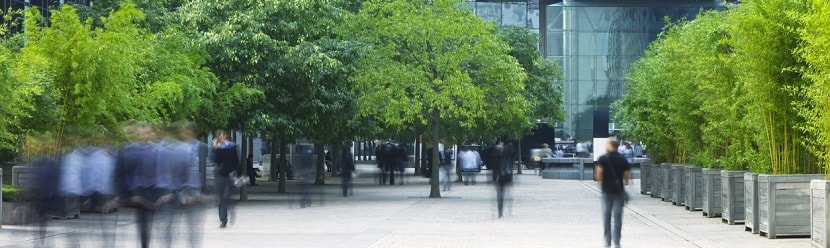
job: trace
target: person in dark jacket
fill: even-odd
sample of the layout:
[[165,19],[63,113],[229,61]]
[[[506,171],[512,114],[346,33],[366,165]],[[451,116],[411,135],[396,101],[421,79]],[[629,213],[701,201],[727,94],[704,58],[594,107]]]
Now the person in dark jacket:
[[408,166],[408,162],[409,160],[407,152],[405,148],[402,144],[398,144],[396,147],[395,152],[396,163],[397,167],[396,170],[398,170],[400,174],[399,180],[399,184],[403,186],[404,180],[404,173],[406,169]]
[[379,183],[382,185],[386,184],[387,178],[387,168],[389,148],[388,144],[382,144],[380,148],[376,150],[375,155],[378,166],[379,170],[380,168]]
[[[631,178],[630,173],[630,166],[626,158],[617,151],[620,146],[620,142],[615,139],[611,139],[606,146],[608,153],[600,157],[596,169],[597,180],[601,186],[602,192],[602,211],[605,247],[611,247],[613,241],[614,247],[620,247],[623,208],[628,196],[623,186],[629,184]],[[612,215],[614,220],[614,227],[611,226]]]
[[498,142],[490,151],[491,155],[490,156],[491,162],[496,165],[493,169],[494,179],[497,191],[497,200],[498,216],[499,218],[503,217],[504,203],[508,187],[513,183],[513,169],[514,153],[511,145],[508,140],[504,139]]
[[162,175],[159,175],[158,156],[158,144],[154,143],[155,131],[150,125],[139,123],[133,126],[131,131],[135,134],[138,141],[125,145],[118,154],[116,161],[117,181],[120,201],[124,205],[136,208],[136,220],[138,228],[141,247],[149,247],[152,223],[159,205],[168,202],[172,197],[172,192],[160,186],[159,182]]
[[351,145],[348,143],[344,143],[342,146],[342,151],[338,160],[339,167],[341,171],[341,181],[342,193],[343,197],[347,197],[349,195],[353,195],[352,176],[355,169],[354,155],[351,151]]
[[228,221],[228,213],[230,206],[230,198],[234,187],[234,183],[231,176],[236,176],[239,165],[239,156],[235,144],[227,139],[227,134],[221,130],[217,132],[216,137],[213,142],[215,168],[214,169],[214,179],[217,192],[217,197],[219,201],[219,216],[221,223],[219,228],[226,228]]

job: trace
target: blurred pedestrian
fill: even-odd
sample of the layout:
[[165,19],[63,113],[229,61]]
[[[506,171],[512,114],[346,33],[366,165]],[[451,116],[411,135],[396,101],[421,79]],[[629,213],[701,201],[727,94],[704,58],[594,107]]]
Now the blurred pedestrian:
[[340,158],[337,162],[341,171],[341,182],[342,192],[343,198],[353,194],[352,178],[353,179],[356,167],[355,169],[354,155],[351,151],[351,146],[348,142],[342,144],[342,150],[340,154]]
[[200,247],[203,229],[203,216],[204,211],[201,191],[202,185],[199,169],[199,164],[200,154],[205,144],[199,141],[196,137],[194,123],[184,121],[176,123],[174,126],[177,132],[178,144],[175,149],[175,153],[179,154],[179,165],[174,171],[174,177],[177,181],[178,216],[182,217],[184,226],[181,230],[186,230],[188,234],[188,243],[191,248]]
[[464,146],[458,156],[460,160],[463,172],[464,185],[476,185],[475,175],[480,169],[479,167],[481,163],[481,157],[479,153],[468,146]]
[[119,198],[122,202],[122,206],[126,206],[136,208],[136,219],[141,247],[145,248],[150,246],[151,235],[153,219],[157,208],[156,203],[160,201],[165,201],[164,197],[169,197],[169,192],[158,186],[159,177],[158,158],[158,147],[154,140],[156,134],[152,127],[143,123],[131,124],[130,131],[137,141],[125,145],[120,151],[116,159],[116,168],[118,181]]
[[441,167],[443,175],[442,179],[444,191],[449,191],[451,187],[452,181],[452,175],[455,174],[453,169],[454,165],[452,159],[452,149],[444,149],[441,155]]
[[382,144],[379,149],[376,150],[375,154],[375,158],[377,162],[377,167],[380,173],[379,176],[379,183],[382,185],[386,184],[387,178],[386,179],[388,164],[387,166],[389,154],[389,144]]
[[399,182],[400,186],[404,184],[404,173],[406,169],[408,166],[408,162],[409,160],[407,152],[405,148],[402,144],[397,144],[395,147],[395,160],[396,166],[395,170],[399,171],[400,175]]
[[215,168],[214,169],[214,178],[217,198],[219,202],[218,208],[220,221],[220,228],[226,228],[228,221],[228,212],[233,210],[229,210],[231,206],[230,198],[234,188],[234,183],[231,177],[237,175],[239,164],[239,156],[236,148],[236,144],[228,140],[225,131],[221,130],[216,132],[216,137],[213,142]]
[[513,183],[513,157],[514,153],[508,139],[501,139],[492,150],[492,158],[494,162],[499,164],[494,170],[497,195],[497,200],[498,216],[499,218],[503,217],[504,207],[504,202],[506,197],[507,189]]
[[[604,233],[604,241],[605,247],[620,247],[621,232],[622,224],[622,216],[624,204],[628,201],[628,195],[625,191],[624,185],[628,185],[631,179],[630,172],[630,166],[625,157],[618,152],[620,145],[619,141],[611,138],[606,145],[607,153],[599,158],[596,175],[602,190],[602,214]],[[614,222],[612,227],[612,216]]]

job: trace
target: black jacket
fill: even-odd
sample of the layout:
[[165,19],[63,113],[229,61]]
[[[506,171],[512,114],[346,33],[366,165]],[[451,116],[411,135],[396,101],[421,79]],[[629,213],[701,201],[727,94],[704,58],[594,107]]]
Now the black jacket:
[[239,156],[235,144],[230,143],[224,147],[220,148],[215,148],[214,153],[214,160],[215,164],[214,173],[215,176],[229,176],[233,172],[238,170],[239,166]]

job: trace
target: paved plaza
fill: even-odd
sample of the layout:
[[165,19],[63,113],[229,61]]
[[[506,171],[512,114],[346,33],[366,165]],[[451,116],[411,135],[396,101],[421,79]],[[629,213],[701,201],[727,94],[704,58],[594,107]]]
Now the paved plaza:
[[[289,182],[289,194],[277,194],[275,182],[263,182],[251,189],[249,201],[237,203],[234,223],[228,229],[220,229],[215,207],[205,210],[204,217],[202,247],[487,247],[603,247],[599,214],[599,195],[595,182],[586,181],[542,179],[531,171],[517,177],[517,182],[512,189],[510,206],[503,219],[496,218],[494,186],[485,182],[486,176],[480,176],[478,185],[455,184],[441,199],[428,199],[428,179],[408,175],[404,185],[377,185],[370,174],[371,166],[363,165],[361,176],[355,185],[354,197],[339,197],[339,178],[328,177],[326,185],[314,189],[311,208],[299,208],[300,182]],[[701,212],[689,212],[680,207],[638,194],[632,194],[632,200],[625,210],[622,246],[630,247],[809,247],[809,238],[793,238],[772,240],[745,232],[743,226],[722,225],[719,218],[703,218]],[[132,211],[126,209],[107,215],[84,213],[80,219],[50,221],[46,243],[58,247],[66,247],[75,236],[81,247],[101,247],[99,219],[118,222],[116,230],[116,247],[138,247]],[[32,233],[33,227],[5,225],[0,230],[0,247],[33,247],[36,242]],[[173,247],[187,247],[182,221],[174,225]],[[162,247],[164,229],[158,228],[154,233],[154,247]],[[640,192],[635,179],[635,185],[629,188],[629,192]]]

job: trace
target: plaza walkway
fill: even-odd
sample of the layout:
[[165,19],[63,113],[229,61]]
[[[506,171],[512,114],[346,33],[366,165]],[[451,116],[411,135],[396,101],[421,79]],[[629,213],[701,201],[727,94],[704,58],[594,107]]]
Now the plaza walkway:
[[[263,182],[259,187],[251,187],[250,201],[237,203],[235,224],[226,229],[219,229],[216,209],[205,210],[203,247],[474,247],[602,247],[598,192],[595,183],[588,181],[554,180],[543,179],[527,171],[525,175],[518,176],[516,185],[512,189],[510,209],[501,220],[496,216],[494,186],[485,182],[485,176],[479,176],[479,183],[473,187],[456,183],[450,192],[443,192],[443,199],[428,199],[428,180],[419,177],[409,176],[405,185],[377,185],[371,175],[364,173],[355,186],[353,197],[339,197],[338,178],[327,178],[327,185],[315,189],[312,207],[299,208],[300,186],[295,182],[289,182],[289,194],[277,194],[275,182]],[[809,240],[805,238],[771,240],[745,232],[743,227],[722,224],[719,218],[705,219],[700,212],[689,212],[680,207],[638,194],[632,194],[633,198],[624,215],[622,247],[809,247]],[[81,219],[52,221],[46,242],[64,248],[69,236],[80,235],[81,247],[100,247],[98,214],[82,214]],[[137,247],[135,228],[129,209],[104,216],[108,222],[118,220],[117,247]],[[7,226],[0,228],[0,247],[31,247],[34,242],[30,226]],[[174,228],[174,247],[186,247],[186,235]],[[162,230],[157,230],[153,240],[160,244]],[[629,188],[630,192],[640,192],[636,185]],[[364,166],[363,172],[371,171],[371,166]]]

